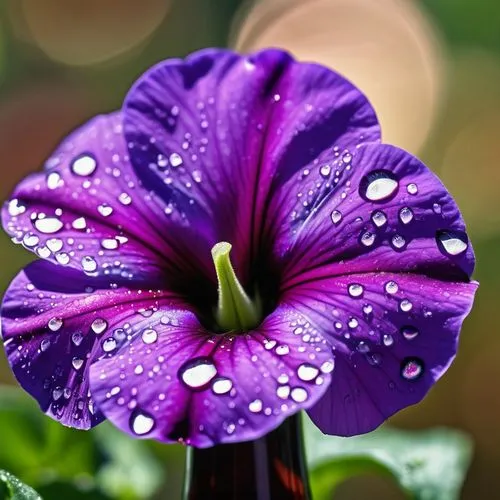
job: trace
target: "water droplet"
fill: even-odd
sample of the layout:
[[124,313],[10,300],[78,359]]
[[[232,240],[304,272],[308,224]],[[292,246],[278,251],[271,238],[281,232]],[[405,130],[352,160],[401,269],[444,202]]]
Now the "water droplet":
[[286,385],[283,385],[278,387],[276,393],[278,397],[282,399],[286,399],[289,397],[290,393],[290,386]]
[[365,304],[363,307],[363,311],[366,315],[370,315],[373,311],[373,307],[369,304]]
[[368,353],[370,349],[369,345],[364,341],[360,341],[357,346],[357,350],[361,353]]
[[103,239],[101,242],[101,246],[105,249],[110,250],[114,250],[118,248],[118,242],[117,240],[113,238],[114,239],[108,238],[110,239]]
[[23,238],[23,243],[26,247],[30,248],[34,247],[39,244],[39,240],[40,241],[38,236],[32,233],[26,233]]
[[414,183],[409,183],[407,187],[407,192],[412,195],[416,195],[418,192],[418,186]]
[[47,183],[47,187],[49,190],[53,190],[57,188],[62,185],[61,179],[60,175],[56,172],[51,172],[47,177],[46,181]]
[[398,187],[398,183],[394,176],[391,172],[384,170],[375,170],[363,178],[360,183],[360,193],[362,196],[370,201],[381,201],[386,200],[396,194]]
[[63,325],[63,321],[61,318],[57,318],[53,317],[55,318],[50,319],[48,323],[48,327],[51,331],[55,332],[59,330]]
[[331,172],[331,168],[330,165],[324,165],[320,167],[320,175],[325,178],[329,176]]
[[364,287],[362,285],[355,283],[349,285],[348,290],[349,295],[354,298],[357,298],[362,296],[364,291]]
[[79,217],[72,222],[72,227],[75,229],[82,230],[86,228],[86,219],[83,217]]
[[82,333],[78,332],[76,332],[72,334],[72,341],[74,345],[78,347],[82,343],[83,339],[83,337]]
[[169,158],[169,161],[172,167],[177,167],[181,165],[182,165],[183,161],[181,156],[180,155],[176,153],[172,153]]
[[103,216],[106,217],[112,214],[113,212],[113,208],[107,204],[105,202],[97,207],[98,212]]
[[320,368],[322,373],[331,373],[334,369],[334,361],[332,360],[330,360],[323,363]]
[[401,311],[405,312],[409,312],[412,309],[413,305],[410,300],[406,299],[402,299],[400,303],[400,307]]
[[385,289],[386,293],[391,294],[391,295],[397,293],[399,289],[399,287],[397,283],[396,282],[391,280],[385,284]]
[[419,331],[416,327],[409,325],[401,327],[400,331],[404,338],[408,340],[412,340],[418,336],[419,332]]
[[52,392],[52,396],[54,400],[55,401],[59,400],[63,394],[63,388],[58,386]]
[[35,220],[34,223],[35,228],[42,233],[47,234],[52,234],[57,232],[61,230],[64,224],[58,218],[52,217],[48,217],[46,218],[40,218]]
[[253,413],[257,413],[261,411],[263,406],[262,401],[259,399],[255,399],[254,401],[250,402],[248,406],[249,410]]
[[19,201],[18,199],[13,199],[9,201],[8,206],[8,211],[10,216],[15,217],[22,214],[26,211],[26,206],[22,205]]
[[287,355],[289,352],[289,346],[285,344],[281,345],[276,348],[276,354],[280,355]]
[[212,385],[212,389],[215,394],[222,395],[228,393],[232,389],[233,385],[232,381],[230,379],[221,377],[216,379],[215,379]]
[[180,368],[179,375],[182,381],[189,387],[195,389],[200,389],[206,387],[217,374],[217,370],[212,361],[208,358],[196,358],[198,359],[191,360]]
[[392,346],[394,342],[394,339],[392,335],[388,334],[384,334],[383,337],[383,344],[387,347]]
[[143,330],[142,335],[142,341],[146,344],[151,344],[155,343],[158,339],[158,335],[156,330],[149,328],[147,328]]
[[80,358],[76,357],[75,356],[72,360],[72,365],[75,370],[78,370],[83,366],[84,360]]
[[400,209],[399,213],[399,217],[402,223],[406,224],[410,223],[413,219],[414,215],[412,210],[408,207],[404,207]]
[[126,206],[131,204],[132,200],[132,199],[128,193],[124,192],[122,192],[119,196],[118,198],[119,202]]
[[423,374],[424,368],[423,362],[417,358],[405,358],[402,363],[401,368],[401,376],[407,380],[412,380],[410,381],[417,380]]
[[47,240],[46,244],[50,251],[54,252],[54,253],[58,252],[62,249],[63,245],[63,241],[57,238],[52,238],[48,240]]
[[84,256],[81,261],[82,266],[84,271],[87,273],[92,273],[96,271],[97,269],[97,263],[93,257],[89,256]]
[[117,345],[117,344],[116,340],[112,337],[110,337],[102,341],[102,347],[103,351],[107,353],[111,352],[116,349]]
[[372,213],[371,219],[374,224],[378,227],[381,227],[387,223],[387,218],[384,212],[382,211],[376,211]]
[[106,330],[108,325],[106,321],[101,318],[97,318],[92,322],[91,327],[92,331],[97,335],[101,334]]
[[155,425],[155,421],[153,417],[149,414],[141,410],[135,410],[132,414],[130,420],[130,427],[134,434],[139,435],[144,435],[150,433],[153,429]]
[[435,214],[441,214],[442,210],[441,204],[435,203],[433,205],[433,210]]
[[71,165],[71,169],[74,174],[81,176],[90,176],[94,172],[97,167],[97,163],[95,159],[90,155],[84,154],[74,159]]
[[402,236],[398,234],[396,234],[392,237],[391,242],[394,248],[398,249],[402,249],[405,246],[406,242],[405,238]]
[[348,324],[349,328],[353,329],[357,327],[359,324],[359,323],[356,318],[350,318],[348,322]]
[[43,339],[40,345],[40,350],[43,352],[47,351],[47,350],[50,346],[51,345],[51,341],[48,339]]
[[364,245],[365,247],[369,247],[374,244],[375,239],[375,235],[372,233],[367,231],[362,234],[360,240],[362,245]]
[[439,248],[447,254],[453,256],[459,255],[467,250],[468,246],[468,239],[466,234],[462,232],[456,231],[447,230],[443,230],[436,233],[436,237],[437,243]]
[[336,210],[333,210],[331,214],[331,219],[334,224],[338,224],[341,220],[342,219],[342,215],[340,211]]
[[306,401],[308,397],[308,393],[307,392],[304,388],[300,387],[296,387],[291,390],[291,397],[295,402],[300,403]]
[[59,264],[63,265],[67,265],[69,263],[70,259],[69,255],[67,253],[63,252],[55,255],[56,260]]
[[297,371],[297,375],[301,380],[306,381],[311,381],[315,379],[319,373],[319,369],[316,367],[310,364],[306,363],[300,365]]

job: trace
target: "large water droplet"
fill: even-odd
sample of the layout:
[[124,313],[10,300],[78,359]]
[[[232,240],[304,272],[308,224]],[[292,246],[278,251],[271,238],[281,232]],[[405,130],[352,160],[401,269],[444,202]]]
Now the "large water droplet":
[[55,238],[50,238],[52,239],[47,240],[46,244],[49,250],[55,253],[60,251],[61,250],[63,246],[63,242],[61,239]]
[[52,234],[57,232],[61,230],[64,224],[58,218],[52,217],[48,217],[46,218],[40,218],[35,220],[34,223],[35,228],[42,233],[47,234]]
[[97,207],[98,212],[103,216],[106,217],[110,216],[113,212],[113,208],[107,204],[105,202]]
[[78,230],[82,230],[86,228],[86,219],[83,217],[79,217],[72,222],[72,226],[73,228]]
[[400,209],[399,213],[399,217],[402,223],[406,224],[410,223],[413,219],[414,215],[412,210],[408,207],[404,207]]
[[463,232],[459,231],[445,230],[441,230],[436,233],[436,238],[438,246],[442,251],[448,255],[454,256],[459,255],[467,250],[468,246],[468,240],[467,235]]
[[142,341],[146,344],[151,344],[155,343],[158,339],[158,334],[156,330],[149,328],[147,328],[143,330],[142,335]]
[[59,330],[63,325],[63,320],[60,318],[53,318],[49,320],[48,324],[48,328],[52,331],[54,332]]
[[43,352],[47,351],[51,344],[51,341],[48,339],[43,339],[41,342],[40,346],[40,350]]
[[11,199],[8,204],[8,211],[10,216],[15,217],[22,214],[26,211],[26,206],[25,206],[21,203],[20,203],[18,199]]
[[103,333],[106,329],[108,325],[106,321],[104,319],[100,318],[96,318],[91,324],[91,328],[94,333],[98,335]]
[[97,163],[95,159],[91,155],[85,154],[74,159],[71,165],[71,169],[74,174],[81,176],[90,176],[94,172],[97,167]]
[[132,414],[130,420],[130,427],[134,434],[139,435],[144,435],[150,433],[153,429],[155,425],[155,421],[153,417],[149,414],[141,410],[135,410]]
[[111,352],[116,349],[117,345],[116,341],[113,337],[109,337],[102,342],[102,347],[103,351],[107,353]]
[[308,393],[307,392],[304,388],[300,387],[296,387],[291,390],[291,397],[295,402],[300,403],[306,401],[308,397]]
[[206,387],[217,374],[217,370],[212,361],[208,358],[202,358],[204,357],[191,360],[181,367],[179,371],[179,378],[189,387],[195,389],[200,389]]
[[391,242],[392,244],[395,249],[399,250],[403,248],[405,246],[406,242],[405,238],[402,236],[398,234],[396,234],[392,237]]
[[334,369],[334,361],[332,360],[330,360],[323,363],[320,368],[322,373],[331,373]]
[[394,341],[394,339],[392,335],[390,334],[384,334],[383,337],[383,344],[387,347],[389,347],[393,345]]
[[331,219],[334,224],[338,224],[341,220],[342,219],[342,215],[340,211],[336,210],[333,210],[331,214]]
[[418,186],[414,183],[409,183],[407,187],[407,192],[412,195],[416,195],[418,192]]
[[172,153],[169,158],[169,161],[172,167],[177,167],[181,165],[182,165],[183,161],[181,156],[180,155],[176,153]]
[[82,266],[84,271],[87,273],[92,273],[96,271],[97,269],[97,263],[93,257],[89,256],[84,256],[81,261]]
[[386,293],[390,294],[394,294],[398,292],[399,287],[397,283],[396,282],[391,280],[385,284],[385,289]]
[[39,240],[40,241],[38,236],[32,233],[26,233],[23,238],[23,243],[25,247],[32,248],[39,244]]
[[416,358],[405,358],[402,363],[401,368],[401,376],[407,380],[417,380],[423,374],[424,370],[424,364],[420,359]]
[[75,356],[72,360],[72,365],[75,370],[78,370],[83,366],[84,360],[80,358],[76,357]]
[[375,234],[372,233],[368,231],[364,232],[361,236],[360,241],[363,246],[368,247],[372,246],[375,240]]
[[362,285],[355,283],[348,285],[348,292],[351,297],[356,298],[363,296],[364,288]]
[[401,327],[400,331],[404,338],[408,340],[412,340],[418,336],[419,332],[419,331],[416,327],[409,325]]
[[263,406],[262,401],[259,399],[255,399],[254,401],[250,402],[248,406],[249,410],[253,413],[257,413],[261,411]]
[[214,381],[212,385],[212,389],[215,394],[222,395],[228,393],[232,389],[233,385],[231,380],[227,378],[220,377],[215,380]]
[[56,172],[52,172],[50,173],[49,173],[46,180],[47,184],[47,188],[50,190],[54,190],[62,185],[60,174]]
[[401,311],[405,312],[409,312],[412,309],[413,305],[411,301],[407,299],[403,299],[400,303],[400,307]]
[[383,211],[376,211],[372,213],[371,219],[374,224],[378,227],[381,227],[387,223],[387,217]]
[[301,380],[306,381],[311,381],[315,379],[319,373],[319,369],[316,367],[310,364],[306,363],[300,365],[297,371],[297,375]]
[[397,192],[398,186],[398,182],[395,177],[391,172],[384,170],[376,170],[363,177],[360,183],[360,192],[361,196],[370,201],[384,201],[394,196]]

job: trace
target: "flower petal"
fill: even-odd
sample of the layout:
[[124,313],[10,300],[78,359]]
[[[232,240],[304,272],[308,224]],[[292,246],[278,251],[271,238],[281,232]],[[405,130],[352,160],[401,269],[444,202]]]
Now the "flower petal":
[[252,252],[258,251],[270,193],[277,190],[334,143],[351,148],[363,140],[379,140],[379,130],[375,114],[364,96],[341,76],[321,66],[296,62],[285,52],[272,49],[244,57],[226,50],[207,50],[195,53],[184,60],[169,60],[157,65],[140,78],[127,97],[124,108],[125,132],[132,162],[145,186],[154,191],[192,224],[207,231],[212,242],[229,241],[233,244],[235,266],[241,269],[241,279],[245,280],[253,261]]
[[397,411],[421,400],[437,379],[441,377],[455,357],[461,324],[471,308],[477,284],[444,282],[417,275],[385,273],[367,273],[329,278],[301,285],[289,293],[286,299],[311,322],[333,346],[336,366],[331,386],[319,403],[309,411],[311,417],[324,433],[346,436],[369,432]]
[[[300,315],[282,305],[257,330],[243,334],[212,335],[205,331],[191,312],[178,309],[160,310],[151,316],[148,333],[135,328],[135,338],[121,349],[115,357],[103,359],[91,366],[91,390],[99,406],[109,420],[121,429],[137,437],[152,438],[166,442],[181,442],[198,447],[207,447],[215,444],[257,439],[277,426],[288,416],[315,403],[325,391],[330,381],[330,373],[333,368],[331,349]],[[167,322],[161,319],[166,315],[171,319]]]
[[[192,252],[192,232],[183,228],[183,223],[170,213],[163,201],[143,188],[130,165],[122,132],[121,115],[115,114],[93,119],[66,139],[47,162],[45,171],[31,176],[20,183],[2,210],[3,227],[16,243],[20,243],[40,257],[62,265],[82,270],[89,276],[108,277],[108,282],[116,284],[126,282],[156,284],[167,279],[185,281],[186,273],[191,272],[193,266],[198,268],[192,275],[208,275],[211,268],[209,248],[198,233],[196,237],[197,246],[207,254],[204,269],[199,258],[193,259],[193,265],[184,257]],[[184,237],[177,238],[180,231]]]
[[[102,291],[92,291],[95,280],[78,271],[40,260],[32,263],[14,279],[4,297],[1,311],[2,321],[2,337],[9,362],[16,377],[23,388],[37,400],[44,412],[68,426],[87,429],[102,421],[103,416],[94,403],[89,389],[88,374],[90,364],[101,357],[113,354],[126,339],[128,332],[123,326],[131,315],[135,317],[135,325],[139,327],[156,306],[159,296],[165,304],[167,293],[122,289]],[[114,327],[118,322],[122,329]]]

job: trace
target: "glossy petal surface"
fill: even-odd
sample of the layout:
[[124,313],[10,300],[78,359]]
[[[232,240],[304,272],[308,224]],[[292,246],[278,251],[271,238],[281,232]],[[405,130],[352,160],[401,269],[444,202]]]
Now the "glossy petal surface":
[[91,389],[97,403],[108,419],[123,430],[137,437],[152,438],[166,442],[179,441],[199,447],[258,438],[274,428],[288,416],[303,408],[308,408],[320,398],[330,381],[330,373],[333,368],[331,349],[303,317],[287,307],[281,305],[257,330],[242,334],[213,335],[203,329],[194,315],[186,310],[159,310],[151,316],[146,331],[132,325],[134,338],[120,349],[114,357],[100,360],[91,367]]
[[[191,254],[192,235],[159,198],[142,187],[130,164],[122,132],[121,115],[115,114],[93,119],[66,139],[47,162],[45,171],[31,176],[18,185],[2,212],[3,226],[16,243],[20,243],[40,257],[61,265],[81,270],[91,277],[107,277],[110,284],[132,283],[132,286],[153,285],[167,279],[172,282],[182,274],[182,279],[195,268],[197,277],[207,275],[210,269],[209,250],[202,238],[196,235],[197,249],[202,253],[206,249],[205,269],[202,264],[203,260],[185,258]],[[177,237],[182,230],[183,238]]]
[[[103,415],[98,410],[89,389],[89,367],[96,360],[104,356],[112,355],[122,343],[126,341],[129,333],[124,325],[129,317],[136,317],[135,325],[139,326],[154,309],[160,296],[165,304],[167,294],[149,291],[119,289],[115,290],[94,290],[92,280],[80,272],[43,261],[38,261],[31,264],[15,278],[4,296],[2,307],[2,335],[8,359],[15,375],[22,387],[38,401],[42,410],[52,417],[69,426],[86,429],[102,421]],[[119,322],[121,329],[115,327]]]
[[307,283],[295,289],[290,295],[292,304],[318,329],[333,346],[335,357],[335,369],[329,389],[317,405],[308,412],[324,433],[347,436],[369,432],[397,411],[421,400],[430,388],[444,373],[455,356],[462,321],[471,308],[477,284],[443,282],[416,275],[384,273],[367,273],[339,277]]
[[[454,201],[436,176],[416,158],[402,150],[390,145],[367,144],[352,152],[346,152],[332,167],[331,177],[338,179],[329,192],[314,208],[310,206],[296,226],[283,225],[276,249],[281,255],[287,251],[289,260],[284,280],[285,286],[290,287],[297,283],[329,276],[361,272],[395,271],[420,273],[448,280],[466,281],[472,273],[474,265],[474,254],[465,231],[465,224]],[[283,192],[282,196],[294,196],[289,192]]]
[[229,241],[233,244],[235,264],[241,271],[241,279],[245,281],[256,254],[262,250],[264,221],[275,216],[267,212],[272,198],[289,181],[319,155],[337,144],[341,147],[353,147],[364,140],[379,140],[379,130],[375,114],[364,96],[341,76],[319,65],[297,63],[287,53],[277,50],[266,50],[246,57],[223,50],[207,50],[193,54],[185,60],[170,60],[159,64],[142,76],[130,92],[125,102],[124,112],[125,132],[133,165],[144,185],[159,195],[179,216],[192,224],[214,244],[219,241]]

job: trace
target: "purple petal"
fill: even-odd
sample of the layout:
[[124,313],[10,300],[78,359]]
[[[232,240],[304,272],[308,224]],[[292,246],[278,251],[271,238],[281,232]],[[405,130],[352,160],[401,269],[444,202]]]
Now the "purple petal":
[[304,284],[290,291],[287,298],[322,334],[333,347],[335,355],[335,372],[330,388],[317,405],[309,411],[311,417],[324,433],[347,436],[371,431],[396,412],[421,400],[437,379],[441,377],[455,357],[461,324],[471,308],[477,284],[444,282],[417,275],[384,273],[371,273],[335,277]]
[[333,364],[331,350],[318,333],[301,316],[286,306],[282,306],[264,320],[258,330],[242,334],[213,335],[203,329],[194,315],[186,310],[160,309],[152,315],[146,330],[134,326],[135,338],[114,356],[97,362],[91,367],[91,389],[99,406],[109,420],[121,429],[137,437],[152,438],[165,442],[182,442],[199,447],[207,447],[216,444],[255,439],[276,427],[288,416],[315,403],[327,389]]
[[[93,119],[66,139],[47,162],[45,171],[31,176],[20,183],[3,209],[2,216],[4,228],[16,243],[20,243],[40,257],[62,265],[81,270],[91,277],[107,277],[110,283],[132,282],[154,284],[165,280],[166,275],[171,281],[178,277],[185,281],[186,273],[192,270],[184,256],[190,256],[193,241],[192,232],[184,229],[185,224],[172,214],[163,201],[143,188],[129,162],[127,150],[122,133],[121,115],[115,114]],[[193,274],[208,275],[207,269],[211,269],[209,248],[198,232],[195,241],[203,257],[191,260],[195,263],[203,262]],[[181,231],[183,238],[177,237]]]
[[66,425],[86,430],[102,421],[103,416],[94,403],[89,388],[89,365],[100,357],[113,354],[126,339],[128,332],[124,329],[117,329],[117,323],[122,327],[130,316],[136,317],[135,324],[140,325],[139,317],[144,322],[161,297],[164,304],[167,294],[147,291],[119,289],[111,291],[92,291],[93,281],[80,272],[44,261],[36,261],[30,265],[14,279],[4,297],[2,307],[2,335],[8,359],[14,373],[22,387],[36,399],[44,412]]
[[364,96],[341,76],[321,66],[296,62],[287,53],[277,50],[267,50],[245,57],[225,50],[206,50],[191,55],[185,60],[168,60],[156,66],[140,78],[127,97],[124,109],[125,132],[133,164],[144,185],[158,194],[179,213],[194,225],[207,231],[212,242],[227,241],[233,243],[235,266],[240,269],[244,281],[252,260],[251,252],[257,252],[264,222],[272,215],[267,212],[270,198],[288,181],[295,183],[297,175],[319,155],[326,155],[334,144],[344,147],[353,147],[362,140],[379,140],[379,130],[375,114]]
[[401,149],[387,145],[369,144],[344,154],[332,167],[332,177],[340,182],[331,185],[329,194],[314,206],[310,206],[298,216],[299,222],[283,226],[276,244],[279,255],[288,252],[286,287],[309,280],[330,276],[359,272],[393,271],[422,273],[447,280],[466,281],[473,271],[474,255],[465,230],[465,224],[454,201],[437,177],[417,159]]

